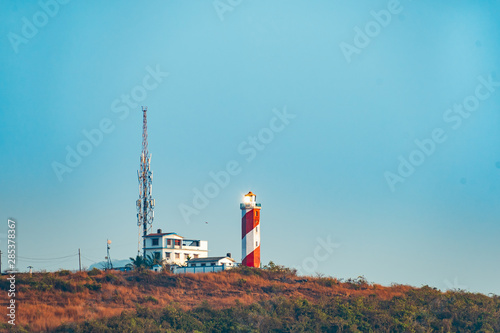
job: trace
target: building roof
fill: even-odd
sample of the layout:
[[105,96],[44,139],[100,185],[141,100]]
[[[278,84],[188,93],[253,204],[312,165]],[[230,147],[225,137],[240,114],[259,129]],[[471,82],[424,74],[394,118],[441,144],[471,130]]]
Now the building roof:
[[250,191],[249,193],[244,196],[257,196]]
[[152,233],[142,237],[155,237],[167,235],[173,235],[183,238],[185,238],[181,236],[176,234],[175,232],[170,232],[166,233]]
[[188,263],[201,262],[213,262],[218,261],[222,259],[228,259],[234,262],[236,261],[233,258],[225,256],[220,256],[222,257],[212,257],[198,258],[194,258],[187,261]]

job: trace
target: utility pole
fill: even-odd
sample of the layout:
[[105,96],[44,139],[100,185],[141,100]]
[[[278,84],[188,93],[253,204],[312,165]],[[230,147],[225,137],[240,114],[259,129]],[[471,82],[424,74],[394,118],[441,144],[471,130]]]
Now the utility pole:
[[81,273],[81,252],[79,247],[78,251],[79,261],[79,270]]
[[2,273],[2,268],[1,270],[2,264],[2,259],[1,255],[2,257],[2,252],[0,249],[0,276]]
[[[155,201],[152,197],[152,184],[153,174],[150,168],[151,157],[148,150],[147,116],[147,107],[142,107],[143,115],[142,153],[140,159],[140,170],[138,171],[139,191],[139,198],[136,203],[138,213],[137,214],[137,223],[140,229],[142,225],[143,237],[143,258],[146,258],[146,238],[148,229],[152,227],[154,216],[154,211]],[[138,248],[138,253],[139,251],[140,243],[139,241]]]

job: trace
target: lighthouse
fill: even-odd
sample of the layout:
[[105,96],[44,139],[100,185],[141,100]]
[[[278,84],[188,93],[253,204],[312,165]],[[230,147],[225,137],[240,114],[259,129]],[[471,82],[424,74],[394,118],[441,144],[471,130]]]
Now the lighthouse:
[[256,195],[250,192],[244,196],[243,203],[240,204],[240,208],[242,212],[242,265],[252,267],[260,267],[260,214],[261,204],[256,202]]

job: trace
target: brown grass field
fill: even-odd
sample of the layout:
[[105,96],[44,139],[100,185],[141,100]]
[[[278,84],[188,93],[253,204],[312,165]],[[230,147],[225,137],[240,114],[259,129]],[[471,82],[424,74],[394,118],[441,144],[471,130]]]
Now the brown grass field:
[[[238,301],[245,305],[279,296],[307,299],[313,303],[322,298],[356,295],[387,300],[405,293],[414,287],[400,285],[389,287],[367,283],[363,279],[342,283],[332,278],[317,277],[311,278],[298,277],[288,274],[272,273],[264,271],[259,275],[251,274],[236,270],[217,273],[173,275],[169,273],[139,272],[82,272],[72,273],[65,271],[49,273],[17,274],[16,279],[17,288],[16,301],[17,306],[16,323],[34,332],[49,331],[64,323],[77,322],[119,315],[124,311],[134,311],[138,305],[154,308],[161,308],[169,304],[175,303],[181,308],[187,310],[197,306],[204,301],[216,309],[231,307]],[[1,298],[0,303],[3,310],[8,304],[6,298]],[[2,281],[1,288],[6,292],[8,285]],[[1,316],[0,322],[7,323],[7,316]]]

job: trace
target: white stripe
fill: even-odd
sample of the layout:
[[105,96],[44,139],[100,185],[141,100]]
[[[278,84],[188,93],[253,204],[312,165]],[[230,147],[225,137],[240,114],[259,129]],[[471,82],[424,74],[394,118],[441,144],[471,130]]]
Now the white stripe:
[[247,213],[253,209],[242,209],[242,219],[246,214]]
[[[246,238],[246,234],[242,239],[242,262],[246,256],[252,252],[247,252],[247,247]],[[250,209],[242,209],[242,219],[241,224],[242,222],[242,229],[243,227],[243,220],[248,212],[252,210]],[[246,218],[245,220],[245,225],[246,223]],[[245,227],[246,229],[246,224]]]
[[253,229],[245,235],[243,239],[242,240],[242,260],[248,255],[253,252],[256,248],[260,246],[260,230],[258,231],[257,227]]

